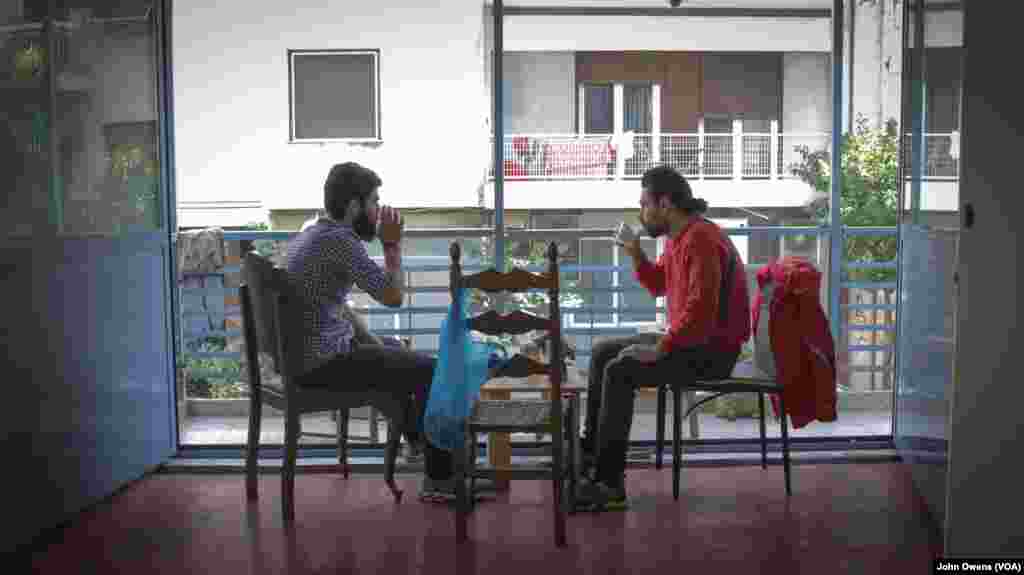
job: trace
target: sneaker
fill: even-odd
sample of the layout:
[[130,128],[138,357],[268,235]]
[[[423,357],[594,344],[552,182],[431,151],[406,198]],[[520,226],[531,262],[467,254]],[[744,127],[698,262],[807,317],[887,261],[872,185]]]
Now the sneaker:
[[610,486],[603,482],[595,481],[587,477],[582,477],[578,483],[575,498],[575,507],[579,510],[601,511],[608,510],[623,510],[628,508],[628,499],[624,485]]

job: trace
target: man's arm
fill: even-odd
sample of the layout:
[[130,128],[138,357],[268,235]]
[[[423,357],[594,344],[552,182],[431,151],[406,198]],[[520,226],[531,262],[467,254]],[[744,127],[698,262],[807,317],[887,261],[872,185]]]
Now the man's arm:
[[361,315],[355,312],[347,302],[341,306],[343,316],[353,327],[356,339],[359,343],[370,344],[383,345],[382,341],[370,331],[367,324]]
[[341,261],[347,260],[347,272],[351,274],[352,281],[375,300],[388,307],[400,307],[403,302],[405,284],[401,258],[401,220],[397,212],[384,208],[379,236],[382,242],[385,262],[383,269],[370,258],[363,243],[357,240],[343,242],[341,246]]
[[401,251],[401,242],[404,223],[399,212],[386,205],[381,209],[380,218],[379,235],[385,258],[385,269],[391,284],[381,293],[381,297],[376,299],[388,307],[399,307],[402,303],[404,291],[404,275],[402,270]]
[[681,316],[675,324],[671,325],[668,332],[659,343],[658,348],[661,353],[667,353],[675,348],[691,347],[705,342],[713,329],[719,305],[726,305],[726,302],[719,302],[719,294],[724,274],[714,239],[705,235],[691,234],[691,240],[686,249],[687,266],[686,295]]
[[638,282],[644,287],[655,297],[664,296],[666,289],[666,283],[663,256],[658,259],[656,263],[650,262],[640,245],[639,239],[619,244],[630,257],[632,261],[635,276]]
[[402,303],[405,290],[404,281],[404,274],[402,269],[401,248],[399,243],[384,244],[383,248],[385,259],[385,271],[388,277],[390,285],[382,291],[378,300],[381,304],[391,307],[400,307]]

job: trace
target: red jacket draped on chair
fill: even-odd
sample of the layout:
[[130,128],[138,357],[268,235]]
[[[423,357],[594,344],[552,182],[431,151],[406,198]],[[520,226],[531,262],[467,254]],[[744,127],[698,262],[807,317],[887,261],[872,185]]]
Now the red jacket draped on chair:
[[[836,401],[836,359],[834,343],[828,321],[819,299],[821,274],[812,264],[801,258],[787,257],[776,261],[757,272],[759,290],[753,310],[753,329],[757,329],[763,289],[769,282],[775,285],[770,305],[769,336],[778,379],[784,386],[785,403],[793,428],[798,429],[813,421],[830,422],[837,420]],[[778,399],[772,396],[775,413],[779,414]]]

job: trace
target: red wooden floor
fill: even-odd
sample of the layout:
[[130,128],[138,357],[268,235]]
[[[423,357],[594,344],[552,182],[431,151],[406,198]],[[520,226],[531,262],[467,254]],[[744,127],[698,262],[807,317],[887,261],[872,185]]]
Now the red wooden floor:
[[357,475],[347,481],[334,474],[305,474],[298,477],[295,529],[285,529],[281,522],[278,477],[261,475],[259,504],[245,504],[242,475],[164,474],[152,476],[81,516],[32,557],[35,572],[48,574],[99,573],[153,574],[208,573],[222,575],[249,573],[474,573],[532,575],[561,572],[604,573],[740,573],[907,573],[931,573],[931,559],[941,552],[933,527],[924,515],[906,470],[899,463],[794,465],[794,494],[787,502],[779,467],[686,468],[683,493],[678,503],[671,500],[671,472],[642,469],[629,471],[628,486],[634,504],[630,511],[570,516],[568,549],[553,547],[548,483],[516,481],[509,497],[480,505],[471,522],[471,544],[455,545],[451,512],[444,506],[422,504],[412,497],[418,480],[411,476],[400,481],[410,496],[396,507],[379,476]]

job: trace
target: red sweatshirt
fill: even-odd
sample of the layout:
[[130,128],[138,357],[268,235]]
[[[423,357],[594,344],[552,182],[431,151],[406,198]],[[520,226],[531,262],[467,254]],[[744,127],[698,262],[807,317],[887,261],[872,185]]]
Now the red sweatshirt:
[[[678,237],[668,239],[663,253],[655,264],[646,260],[637,268],[636,279],[656,297],[667,295],[669,331],[659,344],[659,350],[666,353],[673,349],[692,347],[703,344],[725,351],[737,350],[751,335],[751,319],[746,272],[738,252],[732,242],[720,227],[704,218],[691,223]],[[731,286],[724,302],[729,306],[726,321],[722,323],[719,316],[723,277],[728,269],[730,256],[734,258]]]
[[[832,422],[837,420],[836,363],[835,349],[828,320],[820,301],[821,273],[808,261],[794,257],[785,257],[763,268],[757,273],[757,281],[762,290],[769,282],[774,285],[769,318],[769,339],[775,362],[778,380],[783,383],[786,408],[794,429],[800,429],[812,421]],[[755,301],[754,326],[758,325],[762,296],[760,291]],[[771,394],[775,414],[779,414],[778,396]]]

